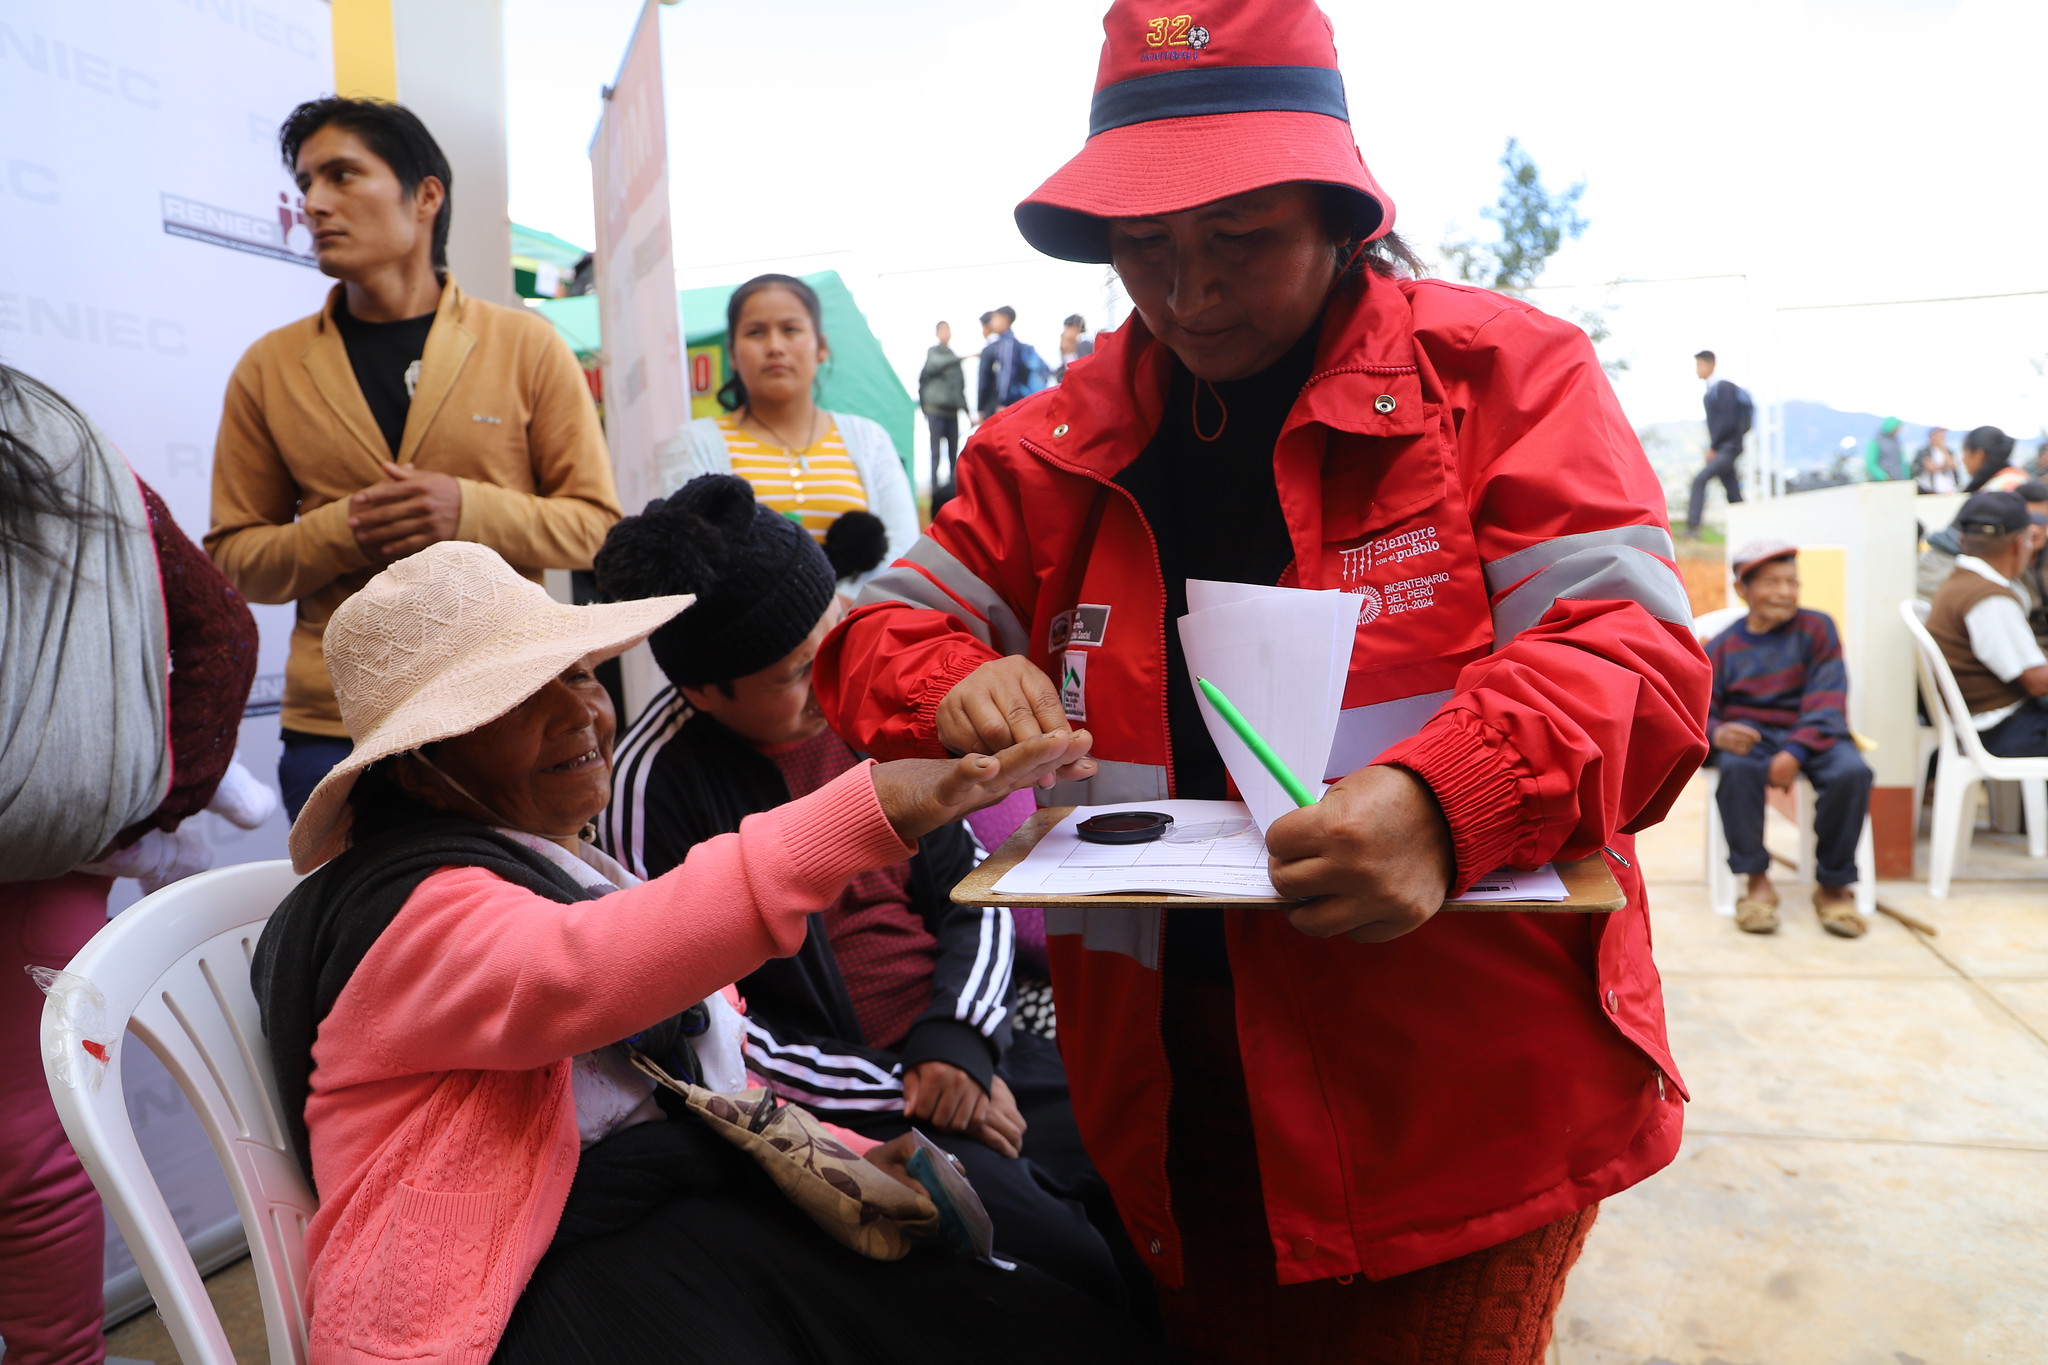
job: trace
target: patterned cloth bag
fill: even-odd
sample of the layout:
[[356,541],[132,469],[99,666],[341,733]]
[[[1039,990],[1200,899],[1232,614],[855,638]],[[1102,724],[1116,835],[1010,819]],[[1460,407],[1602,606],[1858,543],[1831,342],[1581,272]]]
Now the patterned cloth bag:
[[674,1077],[636,1049],[631,1054],[635,1066],[659,1084],[684,1097],[692,1111],[715,1132],[747,1153],[763,1168],[781,1191],[835,1241],[868,1258],[889,1261],[904,1258],[915,1245],[940,1239],[939,1211],[929,1197],[903,1184],[831,1135],[823,1122],[799,1106],[782,1103],[772,1091],[754,1088],[738,1094],[717,1093]]

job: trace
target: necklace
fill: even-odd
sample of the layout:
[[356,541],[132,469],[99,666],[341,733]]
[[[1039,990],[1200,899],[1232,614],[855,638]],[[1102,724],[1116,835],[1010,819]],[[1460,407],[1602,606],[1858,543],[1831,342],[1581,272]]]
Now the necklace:
[[[759,416],[758,412],[749,408],[747,414],[748,418],[774,438],[781,447],[785,458],[794,461],[799,471],[808,473],[808,459],[807,452],[811,441],[807,440],[802,447],[793,448],[790,442],[776,429]],[[807,430],[807,437],[816,430],[816,411],[814,407]]]
[[[1191,397],[1191,426],[1198,439],[1206,443],[1212,443],[1220,438],[1227,426],[1229,415],[1228,408],[1219,391],[1207,381],[1198,378]],[[1200,398],[1205,387],[1213,399],[1221,415],[1213,432],[1203,432],[1200,414]]]

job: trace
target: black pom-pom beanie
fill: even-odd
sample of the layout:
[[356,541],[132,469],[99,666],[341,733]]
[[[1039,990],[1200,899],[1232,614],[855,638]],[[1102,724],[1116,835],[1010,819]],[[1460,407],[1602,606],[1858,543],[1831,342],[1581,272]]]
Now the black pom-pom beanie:
[[600,589],[615,601],[675,593],[695,594],[696,601],[648,638],[655,659],[672,684],[699,687],[748,676],[785,657],[808,637],[831,603],[836,587],[834,570],[814,538],[793,521],[760,504],[746,480],[726,473],[698,476],[669,498],[650,503],[640,516],[627,517],[613,527],[593,562]]

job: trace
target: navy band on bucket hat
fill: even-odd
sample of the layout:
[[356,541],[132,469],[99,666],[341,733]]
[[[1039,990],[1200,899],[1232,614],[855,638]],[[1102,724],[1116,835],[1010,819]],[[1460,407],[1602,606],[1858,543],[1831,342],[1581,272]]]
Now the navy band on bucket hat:
[[1117,0],[1108,11],[1086,145],[1015,210],[1020,231],[1035,248],[1055,257],[1093,263],[1109,261],[1107,220],[1168,214],[1284,183],[1316,183],[1341,190],[1354,205],[1353,228],[1364,241],[1382,237],[1394,227],[1394,205],[1366,168],[1353,137],[1330,22],[1313,0],[1196,0],[1185,14],[1159,17],[1154,4]]

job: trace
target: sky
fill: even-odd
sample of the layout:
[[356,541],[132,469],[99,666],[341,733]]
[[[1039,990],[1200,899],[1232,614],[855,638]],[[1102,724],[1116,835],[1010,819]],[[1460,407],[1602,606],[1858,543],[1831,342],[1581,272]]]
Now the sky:
[[[1963,429],[1988,421],[2028,437],[2048,423],[2048,200],[2037,55],[2048,48],[2048,4],[2037,0],[1551,0],[1438,0],[1426,6],[1327,0],[1363,155],[1397,205],[1397,229],[1429,260],[1449,236],[1486,236],[1504,141],[1519,138],[1554,189],[1583,180],[1587,234],[1558,253],[1530,300],[1547,309],[1605,308],[1622,406],[1638,426],[1700,415],[1691,353],[1706,347],[1763,402],[1794,397]],[[1101,36],[1102,0],[772,0],[689,0],[661,11],[678,283],[731,283],[768,269],[840,271],[901,374],[914,377],[935,319],[950,318],[965,350],[977,314],[1004,302],[1019,309],[1018,334],[1049,353],[1069,311],[1098,327],[1128,307],[1104,269],[1037,258],[1016,233],[1010,210],[1082,143]],[[640,7],[636,0],[505,0],[512,217],[587,245],[592,241],[588,151],[602,83],[612,79]],[[2031,296],[1954,303],[1870,304],[2030,292]]]

